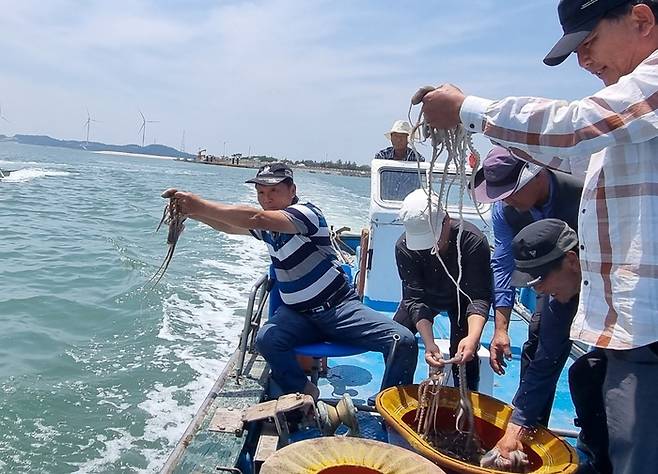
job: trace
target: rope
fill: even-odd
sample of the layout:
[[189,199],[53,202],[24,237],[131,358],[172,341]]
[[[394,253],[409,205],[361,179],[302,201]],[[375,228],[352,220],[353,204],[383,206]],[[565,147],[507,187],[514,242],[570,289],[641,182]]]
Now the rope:
[[[417,139],[422,142],[431,142],[432,154],[426,179],[426,187],[423,183],[419,161],[416,166],[421,187],[427,194],[427,206],[429,213],[429,226],[433,233],[435,228],[433,205],[439,210],[448,208],[448,198],[451,187],[458,180],[459,196],[458,204],[459,226],[457,237],[457,252],[458,274],[456,280],[450,273],[440,254],[438,241],[435,239],[432,252],[438,259],[446,274],[454,285],[456,290],[458,315],[461,315],[462,294],[471,304],[473,299],[461,289],[461,281],[463,272],[461,247],[464,221],[463,212],[464,196],[469,178],[467,168],[469,154],[473,154],[475,158],[474,169],[479,168],[480,156],[472,143],[472,134],[459,125],[453,129],[446,130],[433,128],[426,122],[421,109],[410,136],[411,147],[416,152],[415,143],[417,134],[422,135]],[[419,409],[417,414],[418,430],[426,437],[437,430],[434,425],[439,403],[440,387],[445,378],[431,373],[429,378],[420,384]],[[460,402],[456,422],[456,431],[469,434],[465,445],[467,449],[477,443],[474,434],[474,417],[466,381],[465,364],[459,364],[459,384]],[[433,188],[433,173],[439,157],[445,151],[447,155],[443,168],[438,195],[435,203]],[[423,95],[432,91],[434,87],[426,87],[423,93],[416,94],[412,100],[408,113],[410,122],[414,122],[411,118],[412,107],[421,103]],[[480,218],[484,221],[480,208],[473,195],[476,210]],[[471,190],[473,189],[475,173],[470,173]],[[450,175],[451,166],[455,171],[454,176]],[[452,361],[457,358],[462,359],[459,353]]]
[[[447,209],[449,191],[455,180],[459,180],[459,200],[458,204],[459,226],[457,238],[458,266],[458,275],[457,280],[451,275],[439,252],[438,242],[434,242],[432,254],[436,256],[449,279],[455,286],[457,292],[458,314],[461,314],[461,301],[460,294],[464,296],[472,303],[470,296],[463,291],[460,285],[463,271],[461,259],[461,240],[463,233],[463,212],[464,196],[469,178],[473,188],[474,173],[469,176],[466,168],[469,152],[475,156],[475,168],[479,167],[480,157],[472,142],[471,134],[459,124],[455,129],[447,130],[434,129],[426,123],[421,111],[410,135],[410,143],[413,150],[417,152],[414,137],[422,130],[422,137],[419,141],[423,142],[430,141],[432,148],[432,154],[426,179],[426,183],[424,186],[419,162],[417,162],[417,171],[421,188],[426,192],[427,196],[430,229],[434,232],[435,227],[433,207],[436,205],[437,209]],[[442,152],[447,151],[447,158],[444,164],[438,196],[433,190],[433,181],[434,169]],[[485,222],[478,203],[476,203],[476,210],[481,219]],[[449,173],[451,165],[455,168],[455,172],[453,176]],[[435,205],[433,196],[439,197]],[[409,110],[409,117],[411,115],[412,103]]]

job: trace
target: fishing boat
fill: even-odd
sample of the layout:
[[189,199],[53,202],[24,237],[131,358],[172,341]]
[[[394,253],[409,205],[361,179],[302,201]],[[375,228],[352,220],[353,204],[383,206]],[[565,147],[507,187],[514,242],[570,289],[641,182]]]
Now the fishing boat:
[[[326,343],[296,348],[297,356],[305,356],[309,376],[319,386],[321,403],[315,404],[309,395],[293,394],[277,398],[270,387],[268,365],[254,348],[255,336],[262,322],[280,302],[276,284],[266,269],[254,284],[248,299],[246,315],[239,345],[162,469],[163,473],[229,472],[246,474],[288,472],[335,474],[345,473],[498,472],[462,462],[438,451],[418,435],[412,422],[418,406],[418,385],[379,390],[386,367],[380,354],[365,352],[335,343]],[[369,225],[359,233],[352,233],[346,228],[332,230],[332,241],[365,304],[392,318],[401,297],[401,284],[395,264],[394,245],[404,228],[397,218],[404,197],[427,181],[430,164],[375,159],[372,163]],[[470,393],[478,433],[489,450],[501,436],[511,412],[510,402],[518,385],[520,344],[526,340],[528,323],[533,310],[534,295],[528,291],[519,293],[509,330],[513,346],[513,358],[504,377],[495,376],[489,366],[487,348],[493,332],[493,316],[485,327],[479,354],[481,358],[480,393]],[[549,429],[539,431],[527,444],[532,473],[573,473],[578,465],[577,453],[572,446],[577,435],[573,425],[574,411],[569,394],[565,368],[559,382]],[[461,215],[490,234],[490,208],[477,209],[467,196]],[[442,423],[454,423],[459,390],[447,388],[440,412]],[[434,334],[438,345],[448,358],[449,319],[440,315],[434,321]],[[423,343],[419,339],[419,361],[415,376],[416,384],[427,377]],[[433,182],[438,183],[445,173],[449,179],[456,172],[448,167],[435,166]],[[454,184],[448,188],[449,202],[458,202],[461,186]],[[585,350],[576,345],[567,366]],[[454,217],[459,215],[458,207],[449,205],[447,211]],[[412,455],[401,464],[395,460],[403,454]],[[370,406],[367,401],[376,395],[376,407]]]

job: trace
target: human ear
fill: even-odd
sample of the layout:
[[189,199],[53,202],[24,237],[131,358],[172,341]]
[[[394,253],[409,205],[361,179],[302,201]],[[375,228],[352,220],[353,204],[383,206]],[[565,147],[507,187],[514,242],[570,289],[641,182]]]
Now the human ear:
[[638,4],[633,7],[631,11],[631,19],[641,36],[647,36],[656,24],[656,20],[652,10],[647,4]]
[[573,272],[576,272],[580,270],[580,266],[579,257],[574,251],[568,251],[566,255],[565,254],[565,259],[569,270]]

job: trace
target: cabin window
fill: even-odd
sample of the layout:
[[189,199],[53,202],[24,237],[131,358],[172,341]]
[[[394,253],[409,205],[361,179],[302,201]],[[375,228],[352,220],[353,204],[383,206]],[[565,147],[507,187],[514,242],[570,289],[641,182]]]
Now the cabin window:
[[[384,201],[403,201],[406,196],[413,191],[421,187],[421,182],[426,183],[426,172],[422,170],[419,178],[417,170],[380,170],[380,199]],[[449,188],[448,193],[448,201],[454,203],[459,203],[459,184],[458,177],[450,173],[449,177],[455,180]],[[440,186],[442,173],[435,172],[433,182],[433,190],[438,193]],[[470,197],[466,189],[465,194],[466,201],[470,202]],[[446,185],[450,184],[449,180]]]

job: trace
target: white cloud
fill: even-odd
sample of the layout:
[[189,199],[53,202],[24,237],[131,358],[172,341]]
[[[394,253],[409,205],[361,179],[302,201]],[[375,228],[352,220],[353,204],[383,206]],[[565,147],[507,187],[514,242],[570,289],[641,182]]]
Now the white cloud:
[[225,140],[229,151],[265,153],[292,158],[345,159],[366,162],[385,141],[382,134],[394,119],[405,116],[409,98],[420,84],[452,81],[472,93],[495,96],[519,93],[572,96],[594,85],[581,77],[575,90],[570,79],[577,74],[572,64],[558,71],[541,66],[541,56],[559,33],[553,2],[495,1],[378,2],[277,0],[242,2],[188,2],[154,1],[83,2],[60,0],[45,2],[27,1],[2,5],[0,48],[4,53],[0,69],[0,101],[14,125],[12,132],[43,133],[62,138],[82,138],[86,105],[101,122],[92,129],[92,139],[115,143],[138,142],[138,107],[150,118],[161,122],[150,127],[147,139],[177,146],[184,128],[189,149],[201,147],[220,153]]

